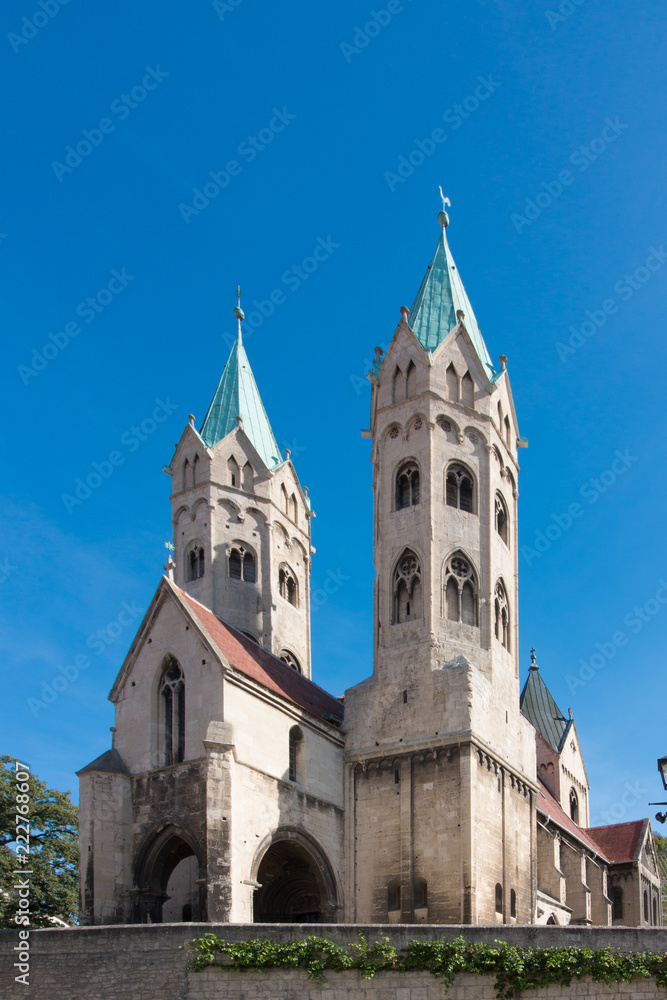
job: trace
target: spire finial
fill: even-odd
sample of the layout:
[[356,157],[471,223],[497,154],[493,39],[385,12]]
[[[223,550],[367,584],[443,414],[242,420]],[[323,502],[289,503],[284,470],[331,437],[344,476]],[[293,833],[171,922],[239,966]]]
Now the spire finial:
[[174,573],[175,563],[172,557],[174,547],[171,541],[166,541],[164,545],[168,552],[167,561],[164,568],[170,581],[174,583]]
[[530,670],[540,670],[536,660],[536,651],[535,647],[532,647],[530,653],[531,651],[531,663]]
[[240,304],[243,292],[238,284],[235,293],[237,296],[237,305],[232,312],[237,319],[237,338],[241,340],[241,322],[246,318]]
[[446,210],[446,206],[451,206],[451,202],[449,198],[443,194],[442,186],[439,186],[439,190],[442,201],[442,210],[438,215],[438,220],[443,229],[448,227],[449,223],[449,218]]

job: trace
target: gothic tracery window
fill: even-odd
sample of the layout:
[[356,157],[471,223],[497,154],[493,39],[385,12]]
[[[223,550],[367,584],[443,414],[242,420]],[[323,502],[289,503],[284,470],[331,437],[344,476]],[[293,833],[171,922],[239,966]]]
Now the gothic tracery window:
[[494,599],[494,628],[495,636],[508,651],[510,648],[509,617],[509,606],[506,591],[503,581],[499,580],[496,585]]
[[417,555],[411,550],[406,548],[399,560],[394,573],[393,586],[393,622],[398,623],[420,619],[423,615],[421,573],[420,565]]
[[298,598],[297,583],[294,575],[287,565],[282,565],[279,571],[279,590],[280,596],[294,606],[297,606]]
[[474,491],[472,474],[463,465],[453,464],[448,467],[446,475],[446,501],[447,505],[470,513],[474,513]]
[[418,466],[413,462],[409,462],[400,468],[396,478],[396,485],[395,502],[397,510],[420,503],[420,476]]
[[471,562],[458,550],[449,559],[446,566],[444,578],[444,608],[447,619],[451,621],[456,621],[475,626],[479,625],[478,616],[478,591],[476,575]]
[[185,699],[184,680],[181,667],[174,658],[170,658],[164,670],[160,685],[160,697],[162,740],[165,766],[184,761],[185,741]]
[[288,650],[282,650],[279,655],[279,659],[298,673],[302,673],[300,664],[296,656]]
[[495,501],[495,526],[497,532],[505,544],[509,546],[509,533],[508,529],[509,521],[507,506],[501,494],[496,492]]

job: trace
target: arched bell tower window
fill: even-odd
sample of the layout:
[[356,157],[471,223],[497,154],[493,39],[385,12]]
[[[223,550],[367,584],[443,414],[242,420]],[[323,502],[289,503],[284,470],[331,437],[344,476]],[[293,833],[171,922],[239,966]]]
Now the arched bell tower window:
[[284,482],[281,486],[281,499],[282,511],[287,515],[289,515],[289,500],[286,488]]
[[445,571],[444,590],[445,613],[448,620],[455,621],[474,626],[478,626],[478,590],[476,574],[470,561],[462,552],[457,551],[448,560]]
[[303,749],[303,734],[301,730],[298,726],[293,726],[289,732],[289,768],[288,775],[290,781],[297,782],[301,777]]
[[458,403],[459,401],[459,379],[454,364],[451,362],[446,371],[446,377],[447,397],[450,401]]
[[461,401],[463,405],[469,408],[474,408],[474,383],[469,371],[467,371],[461,381]]
[[416,372],[416,367],[413,361],[410,361],[407,369],[406,378],[406,398],[412,398],[415,394]]
[[283,564],[279,570],[279,592],[281,597],[288,601],[292,606],[298,606],[298,591],[296,579],[292,571],[287,565]]
[[292,494],[290,498],[290,515],[295,524],[298,522],[298,507],[297,500],[295,494]]
[[570,812],[570,816],[573,821],[578,824],[579,822],[579,805],[577,793],[574,788],[571,788],[569,798]]
[[496,493],[495,500],[495,524],[496,530],[503,542],[509,546],[509,519],[507,507],[501,493]]
[[167,662],[164,668],[159,690],[160,704],[160,715],[162,735],[162,743],[165,766],[182,762],[185,755],[185,693],[183,672],[178,662],[172,657]]
[[194,581],[203,577],[205,572],[205,562],[204,549],[200,545],[196,544],[188,550],[186,557],[186,575],[188,583]]
[[401,369],[397,366],[394,372],[392,384],[392,402],[397,403],[405,398],[405,378]]
[[474,513],[474,481],[471,472],[463,466],[458,464],[453,464],[448,467],[446,475],[446,501],[447,505],[467,512]]
[[248,460],[243,467],[243,488],[245,492],[253,492],[254,478],[254,471],[250,462]]
[[393,587],[393,623],[400,623],[420,619],[423,615],[423,608],[421,574],[419,559],[412,550],[406,549],[401,556],[394,572]]
[[510,647],[510,635],[509,606],[505,587],[503,581],[499,580],[496,585],[494,600],[494,626],[495,636],[509,652]]
[[231,579],[242,580],[247,583],[256,583],[256,566],[254,554],[246,549],[242,544],[237,547],[234,547],[230,550],[228,559],[229,575]]
[[228,460],[227,464],[228,470],[228,478],[229,484],[233,487],[240,488],[240,472],[238,464],[232,455]]
[[190,465],[189,460],[186,458],[183,464],[182,473],[182,489],[186,489],[189,485],[189,481]]
[[199,456],[195,455],[193,460],[192,471],[192,485],[195,486],[198,480],[199,462]]
[[420,503],[420,476],[418,467],[414,462],[410,462],[403,465],[399,470],[396,479],[396,486],[395,501],[397,510]]

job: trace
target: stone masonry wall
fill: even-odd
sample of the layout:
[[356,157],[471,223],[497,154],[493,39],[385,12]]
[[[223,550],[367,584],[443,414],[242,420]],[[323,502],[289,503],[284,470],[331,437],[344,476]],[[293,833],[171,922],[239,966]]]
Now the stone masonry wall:
[[[18,932],[0,931],[0,996],[5,1000],[29,996],[31,1000],[245,1000],[416,1000],[442,1000],[446,991],[429,973],[382,973],[367,981],[358,972],[330,973],[326,984],[308,980],[302,971],[242,972],[216,968],[193,974],[185,970],[186,955],[179,947],[195,936],[211,931],[232,942],[259,936],[284,941],[316,932],[343,945],[355,940],[360,930],[372,941],[386,935],[398,949],[412,939],[449,938],[462,934],[470,941],[492,943],[496,937],[515,945],[533,946],[586,945],[591,947],[618,946],[628,951],[667,951],[667,930],[659,929],[510,926],[505,927],[409,925],[317,925],[162,924],[32,931],[30,938],[31,963],[29,988],[14,982],[14,947],[18,941]],[[578,997],[629,1000],[665,1000],[667,989],[658,990],[652,980],[641,980],[609,987],[588,981],[574,982],[568,987],[552,986],[523,994],[524,1000]],[[493,977],[459,976],[447,994],[448,1000],[488,1000],[495,995]]]

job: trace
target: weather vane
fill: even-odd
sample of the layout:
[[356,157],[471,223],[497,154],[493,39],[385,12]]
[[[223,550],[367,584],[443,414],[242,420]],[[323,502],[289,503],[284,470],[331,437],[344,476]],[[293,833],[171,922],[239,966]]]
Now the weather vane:
[[234,308],[233,313],[238,322],[238,334],[240,337],[241,327],[241,321],[244,320],[245,316],[240,304],[241,300],[241,297],[243,293],[241,289],[240,284],[238,284],[235,293],[237,296],[238,305]]
[[442,186],[439,186],[439,190],[442,201],[442,211],[439,213],[438,218],[439,223],[445,228],[449,225],[449,218],[446,209],[447,206],[451,206],[451,202],[449,198],[443,194]]

